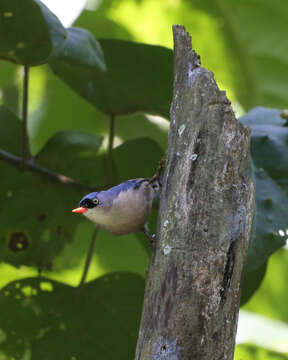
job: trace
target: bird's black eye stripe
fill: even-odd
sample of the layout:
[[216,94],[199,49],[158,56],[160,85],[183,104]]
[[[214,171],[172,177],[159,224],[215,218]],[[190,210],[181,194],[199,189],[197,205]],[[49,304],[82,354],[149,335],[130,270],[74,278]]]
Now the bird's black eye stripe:
[[95,204],[94,204],[92,200],[88,198],[87,198],[83,200],[82,200],[79,205],[82,207],[91,208],[95,207],[97,205]]

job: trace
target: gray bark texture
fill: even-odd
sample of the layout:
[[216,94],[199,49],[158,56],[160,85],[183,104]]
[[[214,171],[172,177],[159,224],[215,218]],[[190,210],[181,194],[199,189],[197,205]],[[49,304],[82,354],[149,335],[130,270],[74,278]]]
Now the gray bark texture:
[[250,160],[249,155],[250,131],[236,120],[229,101],[224,92],[219,90],[211,72],[200,66],[200,57],[192,50],[191,39],[183,26],[174,26],[174,91],[171,109],[171,122],[169,135],[167,160],[161,197],[156,248],[151,259],[147,277],[143,309],[135,360],[214,360],[233,359],[240,298],[242,273],[251,229],[254,205],[254,188],[249,176]]

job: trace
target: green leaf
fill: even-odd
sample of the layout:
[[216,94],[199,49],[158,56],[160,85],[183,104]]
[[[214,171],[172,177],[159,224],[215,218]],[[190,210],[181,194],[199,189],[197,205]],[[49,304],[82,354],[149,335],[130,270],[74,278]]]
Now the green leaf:
[[11,283],[2,289],[0,293],[0,305],[2,310],[1,321],[1,330],[2,336],[1,351],[10,358],[23,359],[24,354],[30,353],[37,359],[90,359],[94,358],[108,360],[133,358],[135,350],[144,292],[144,280],[136,275],[125,273],[113,273],[89,283],[80,288],[75,288],[43,278],[29,278]]
[[120,182],[139,177],[152,177],[155,173],[158,166],[158,162],[160,161],[164,154],[162,150],[158,144],[154,141],[148,138],[137,138],[139,139],[131,140],[127,141],[115,149],[114,152],[115,167],[117,178],[117,182]]
[[137,113],[129,116],[121,116],[117,117],[116,133],[119,137],[125,141],[128,140],[136,139],[141,137],[145,137],[150,139],[157,143],[161,146],[163,152],[166,152],[167,148],[168,139],[169,121],[163,118],[156,117],[156,121],[153,121],[154,117],[146,114]]
[[[109,131],[109,122],[107,117],[98,111],[63,83],[59,78],[54,76],[50,70],[44,66],[38,69],[32,68],[30,72],[31,77],[30,82],[32,90],[38,86],[37,70],[40,70],[45,87],[41,89],[43,104],[40,104],[39,111],[35,112],[30,119],[29,123],[31,151],[35,156],[52,135],[67,128],[98,134],[105,136]],[[166,151],[168,134],[169,122],[162,119],[163,125],[159,125],[143,114],[137,113],[136,114],[116,117],[115,126],[115,135],[122,140],[130,140],[141,137],[148,137],[161,145],[163,151]],[[33,97],[38,95],[31,91],[30,96],[31,101],[38,101]]]
[[[287,66],[288,58],[288,43],[286,35],[288,16],[286,3],[280,0],[276,0],[271,7],[271,0],[263,0],[259,8],[259,1],[251,0],[232,1],[228,0],[215,1],[211,0],[207,1],[195,0],[190,6],[191,12],[199,10],[210,16],[217,25],[217,29],[225,40],[229,52],[227,56],[235,65],[233,73],[235,85],[234,90],[239,101],[247,109],[260,105],[282,108],[287,106],[288,78]],[[216,53],[219,49],[218,43],[209,39],[210,51]],[[208,50],[200,53],[202,58],[207,57]],[[202,17],[198,13],[200,25]],[[216,77],[219,72],[215,68]],[[216,66],[220,68],[221,62]]]
[[286,354],[269,350],[255,345],[249,344],[242,344],[236,346],[235,354],[234,356],[234,360],[287,360],[288,358],[288,354]]
[[[111,234],[102,228],[97,237],[95,251],[94,266],[100,269],[102,273],[110,273],[116,271],[128,271],[131,273],[138,274],[145,278],[146,272],[149,265],[149,259],[150,251],[148,241],[143,233],[143,239],[139,239],[139,233],[126,235],[119,237]],[[90,280],[92,275],[90,274]],[[93,273],[93,266],[92,271]]]
[[287,285],[288,263],[288,251],[285,249],[280,249],[272,255],[269,259],[268,265],[265,277],[259,289],[250,301],[245,305],[243,309],[248,311],[257,313],[270,318],[282,321],[288,324],[288,309],[287,305],[288,299]]
[[[17,266],[24,264],[29,265],[35,265],[40,268],[50,267],[55,256],[62,250],[65,244],[73,240],[75,231],[78,224],[83,218],[75,216],[71,211],[84,193],[77,189],[61,185],[45,179],[29,172],[21,172],[8,164],[1,161],[0,165],[1,177],[0,211],[1,221],[0,236],[1,260]],[[35,161],[42,166],[49,166],[50,170],[62,173],[66,171],[66,175],[79,175],[78,179],[83,179],[95,184],[101,175],[94,166],[97,150],[101,144],[101,139],[95,135],[71,132],[59,134],[47,144]],[[3,149],[17,155],[21,153],[21,144],[18,139],[21,138],[21,129],[20,122],[14,115],[4,108],[0,106],[0,141]]]
[[288,205],[288,128],[284,126],[285,122],[280,116],[280,111],[271,109],[260,108],[256,108],[240,119],[245,124],[251,126],[252,135],[251,140],[251,150],[254,167],[254,176],[256,191],[256,212],[254,222],[254,229],[249,247],[246,269],[247,272],[257,269],[260,265],[264,263],[272,253],[285,244],[285,231],[288,227],[288,221],[287,217]]
[[67,28],[67,37],[65,42],[62,48],[56,53],[57,61],[61,61],[68,62],[74,64],[85,65],[91,67],[97,67],[103,71],[106,69],[105,65],[104,56],[100,45],[98,42],[90,32],[84,29],[78,28]]
[[0,86],[2,90],[6,87],[12,86],[14,81],[15,75],[17,68],[14,64],[9,63],[2,60],[0,60]]
[[102,138],[96,135],[78,131],[63,131],[55,134],[47,143],[40,153],[36,157],[39,165],[53,170],[79,180],[84,183],[93,185],[97,184],[105,183],[104,176],[101,176],[97,170],[96,161],[96,157],[102,142]]
[[[261,168],[255,171],[256,203],[256,212],[254,220],[254,230],[249,244],[248,255],[245,269],[248,272],[256,269],[268,259],[271,254],[284,245],[286,241],[285,236],[285,230],[288,226],[287,211],[288,213],[288,199],[287,195],[279,185],[266,173]],[[282,230],[284,234],[282,237]]]
[[51,69],[66,83],[75,91],[98,109],[107,114],[129,114],[140,111],[161,115],[165,117],[169,117],[169,108],[172,95],[173,73],[173,62],[172,51],[163,47],[110,39],[103,39],[99,41],[104,52],[106,60],[107,71],[105,73],[95,68],[93,69],[71,63],[57,60],[50,62]]
[[67,129],[76,130],[97,134],[104,135],[108,133],[109,123],[105,117],[86,101],[80,97],[55,76],[47,66],[30,69],[30,88],[35,88],[39,87],[39,77],[43,81],[41,89],[42,96],[40,100],[34,92],[30,90],[30,101],[38,104],[37,110],[30,117],[28,124],[31,149],[33,155],[37,154],[54,134]]
[[0,57],[16,63],[28,65],[38,65],[47,62],[48,58],[58,51],[58,49],[62,47],[66,37],[66,31],[56,16],[39,0],[1,0],[0,9]]
[[255,186],[255,193],[256,207],[253,222],[253,226],[245,268],[245,272],[242,291],[241,306],[248,302],[259,287],[264,277],[266,270],[267,260],[274,252],[285,244],[287,236],[285,232],[288,227],[288,222],[287,218],[288,206],[288,129],[285,125],[285,121],[281,118],[279,110],[259,107],[253,109],[240,119],[244,124],[251,127],[251,153],[253,161],[252,170],[252,176]]
[[243,278],[243,282],[241,292],[241,299],[240,306],[244,306],[252,297],[254,294],[259,288],[265,276],[267,267],[267,262],[263,264],[255,270],[247,272],[247,270],[244,274]]
[[[260,7],[258,1],[252,0],[243,0],[239,1],[227,0],[216,1],[212,0],[186,0],[170,3],[165,0],[151,1],[137,1],[133,0],[117,1],[106,0],[93,12],[83,12],[74,25],[86,28],[92,32],[97,38],[102,37],[118,38],[162,45],[172,48],[173,40],[171,29],[171,24],[184,24],[192,36],[193,47],[200,54],[203,65],[214,73],[219,86],[228,92],[230,100],[238,102],[247,110],[255,106],[262,105],[281,108],[287,107],[288,77],[287,67],[288,59],[288,43],[286,33],[288,18],[286,2],[281,0],[276,0],[271,7],[270,0],[263,0]],[[156,20],[151,22],[151,13]]]

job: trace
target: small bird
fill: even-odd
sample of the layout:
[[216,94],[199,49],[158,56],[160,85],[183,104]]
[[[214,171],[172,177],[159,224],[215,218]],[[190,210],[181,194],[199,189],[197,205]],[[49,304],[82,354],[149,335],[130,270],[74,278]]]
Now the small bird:
[[144,232],[152,245],[153,239],[150,235],[148,229],[147,222],[152,206],[153,200],[157,195],[159,188],[159,182],[154,179],[137,178],[122,183],[107,190],[90,193],[82,198],[78,207],[71,212],[82,214],[99,226],[104,228],[113,234],[118,235],[122,235],[137,232]]

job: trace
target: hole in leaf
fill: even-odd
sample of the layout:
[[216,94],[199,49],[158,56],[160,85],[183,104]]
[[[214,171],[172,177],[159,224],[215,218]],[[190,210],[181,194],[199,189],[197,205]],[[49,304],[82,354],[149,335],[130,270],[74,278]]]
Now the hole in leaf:
[[61,331],[65,331],[67,329],[67,325],[63,322],[61,322],[59,326],[59,328]]
[[9,245],[8,243],[9,250],[11,250],[13,252],[21,252],[27,250],[27,249],[29,245],[28,238],[26,234],[22,232],[13,232],[10,234],[9,241]]
[[0,344],[6,341],[7,337],[6,332],[2,329],[0,327]]
[[40,284],[40,289],[43,291],[49,291],[49,292],[53,291],[53,284],[50,282],[46,282],[42,281]]
[[45,221],[47,217],[47,215],[43,213],[39,215],[38,220],[41,222]]
[[21,291],[23,294],[24,295],[28,297],[28,296],[32,296],[32,292],[33,288],[30,286],[26,286],[22,288]]

